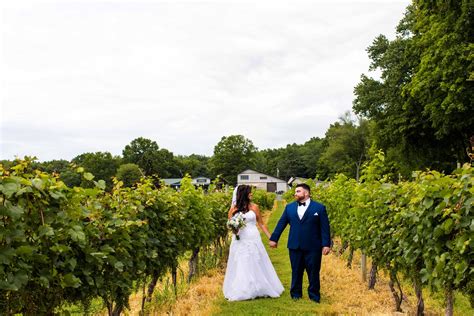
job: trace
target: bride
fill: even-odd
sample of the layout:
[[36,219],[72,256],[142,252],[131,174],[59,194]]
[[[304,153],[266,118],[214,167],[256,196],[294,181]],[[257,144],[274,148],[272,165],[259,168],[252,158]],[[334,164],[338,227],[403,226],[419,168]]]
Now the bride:
[[228,214],[229,219],[240,211],[245,219],[246,226],[240,229],[239,234],[240,239],[237,240],[233,234],[223,286],[223,290],[225,298],[231,301],[236,301],[252,299],[259,297],[279,297],[284,289],[278,277],[261,240],[257,225],[258,225],[269,239],[271,235],[263,222],[257,205],[251,202],[252,196],[251,187],[247,185],[240,185],[237,190],[237,195],[236,204],[231,207]]

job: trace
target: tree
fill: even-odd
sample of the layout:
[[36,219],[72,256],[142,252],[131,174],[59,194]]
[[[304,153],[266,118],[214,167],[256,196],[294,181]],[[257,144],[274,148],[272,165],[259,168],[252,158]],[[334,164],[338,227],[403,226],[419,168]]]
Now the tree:
[[440,170],[450,171],[456,167],[456,161],[462,162],[467,159],[465,152],[469,138],[474,132],[474,91],[469,80],[474,70],[472,61],[473,11],[469,1],[416,1],[408,7],[404,17],[398,25],[396,38],[390,42],[384,35],[378,36],[367,50],[372,61],[370,70],[380,69],[381,75],[380,81],[362,74],[361,81],[355,88],[356,97],[354,101],[353,111],[375,122],[375,138],[377,147],[382,148],[387,152],[387,159],[395,162],[401,172],[407,175],[414,169],[432,168]]
[[156,175],[162,178],[174,177],[179,176],[179,171],[176,166],[173,153],[165,149],[160,149],[157,142],[141,137],[135,139],[128,145],[126,145],[123,151],[123,156],[124,162],[137,164],[147,176]]
[[82,182],[81,175],[73,170],[71,169],[65,169],[67,170],[63,170],[60,174],[60,179],[69,187],[76,187],[80,186]]
[[140,181],[140,178],[144,175],[138,166],[138,165],[132,163],[128,163],[120,166],[117,171],[117,176],[116,174],[117,179],[123,182],[125,187],[130,187],[134,185]]
[[350,113],[346,113],[339,121],[331,125],[327,131],[325,140],[326,146],[320,158],[320,165],[324,167],[328,172],[327,176],[332,176],[338,173],[343,173],[347,176],[358,179],[361,167],[368,157],[368,152],[370,145],[369,124],[367,120],[360,119],[357,125],[350,115]]
[[280,172],[279,167],[278,163],[279,163],[280,156],[284,148],[278,148],[276,149],[267,149],[260,151],[256,152],[255,166],[256,170],[275,177],[280,178],[279,170]]
[[157,171],[158,176],[165,178],[170,178],[168,177],[174,178],[181,177],[180,171],[176,163],[176,160],[173,153],[167,149],[161,148],[158,153],[158,160],[156,161]]
[[317,137],[313,137],[308,141],[304,143],[301,149],[301,159],[305,167],[305,177],[313,179],[317,177],[321,177],[325,175],[325,173],[320,164],[319,160],[324,150],[324,139]]
[[62,160],[54,160],[42,162],[35,162],[31,165],[45,172],[52,174],[52,173],[56,173],[58,174],[66,170],[71,169],[70,164],[71,164],[69,161],[61,159]]
[[69,187],[80,186],[82,181],[81,175],[74,170],[71,165],[70,161],[60,159],[62,160],[55,160],[42,162],[38,162],[31,164],[39,169],[51,174],[59,174],[61,180]]
[[302,144],[290,144],[285,147],[273,149],[266,149],[258,152],[256,156],[256,169],[262,172],[275,177],[287,180],[292,177],[316,178],[316,175],[326,174],[320,170],[319,159],[323,150],[323,139],[316,137],[314,137]]
[[175,156],[176,165],[179,170],[179,176],[184,178],[185,174],[189,174],[193,177],[201,176],[210,177],[209,165],[210,157],[194,154],[187,156]]
[[[104,180],[109,190],[112,186],[112,177],[116,175],[117,169],[120,164],[120,157],[113,157],[111,153],[107,152],[96,152],[94,153],[86,153],[79,155],[72,159],[72,162],[77,165],[83,167],[87,171],[91,173],[95,176],[95,180]],[[86,180],[82,180],[81,186],[87,187],[93,185]]]
[[236,179],[238,174],[246,169],[255,167],[255,161],[257,149],[250,140],[241,135],[230,135],[232,136],[222,137],[218,144],[214,148],[214,154],[211,160],[211,169],[214,175],[222,175],[222,178],[230,184],[236,184]]
[[307,177],[306,170],[307,169],[302,158],[303,154],[302,150],[304,145],[300,145],[293,143],[295,144],[290,144],[280,151],[278,158],[277,167],[279,171],[279,176],[281,179],[288,180],[292,177],[298,176],[299,177]]

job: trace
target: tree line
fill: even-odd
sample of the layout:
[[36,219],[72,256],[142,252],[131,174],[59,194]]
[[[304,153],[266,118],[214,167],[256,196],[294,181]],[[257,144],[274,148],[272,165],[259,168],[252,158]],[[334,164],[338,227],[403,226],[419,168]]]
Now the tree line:
[[[203,176],[213,179],[219,176],[228,184],[235,185],[237,180],[237,175],[246,169],[253,169],[286,180],[293,176],[308,178],[326,178],[338,172],[346,172],[350,176],[356,176],[357,164],[365,160],[365,154],[369,140],[364,133],[357,132],[366,129],[367,124],[364,122],[362,127],[354,122],[342,120],[330,126],[328,134],[331,139],[314,137],[303,144],[291,144],[283,148],[259,150],[254,146],[252,141],[242,135],[236,135],[224,136],[214,148],[214,153],[211,157],[193,154],[188,156],[174,155],[171,151],[159,147],[155,141],[141,137],[135,139],[123,149],[121,156],[113,155],[109,152],[97,152],[80,154],[69,161],[63,159],[41,162],[35,161],[32,166],[45,172],[58,174],[62,180],[70,187],[91,185],[74,171],[76,167],[83,167],[98,178],[104,180],[108,189],[112,188],[114,176],[124,182],[125,186],[131,186],[138,182],[141,176],[152,176],[157,179],[168,178],[181,178],[188,174],[194,177]],[[353,133],[358,133],[359,142],[363,147],[344,148],[353,142]],[[2,164],[8,168],[17,162],[2,160]],[[358,157],[357,161],[352,161],[353,155]],[[351,152],[344,152],[346,148]]]

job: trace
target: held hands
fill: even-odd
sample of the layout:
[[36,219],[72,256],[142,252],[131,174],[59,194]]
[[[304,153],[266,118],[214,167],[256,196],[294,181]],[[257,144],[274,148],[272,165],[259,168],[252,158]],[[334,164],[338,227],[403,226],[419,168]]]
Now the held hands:
[[[330,247],[323,247],[322,252],[323,255],[328,255],[330,252]],[[278,244],[279,243],[270,240],[269,242],[269,246],[272,248],[277,248]]]
[[[330,252],[330,247],[323,247],[322,252],[323,255],[328,255]],[[277,248],[278,244],[279,243],[270,240],[269,242],[269,246],[272,248]]]

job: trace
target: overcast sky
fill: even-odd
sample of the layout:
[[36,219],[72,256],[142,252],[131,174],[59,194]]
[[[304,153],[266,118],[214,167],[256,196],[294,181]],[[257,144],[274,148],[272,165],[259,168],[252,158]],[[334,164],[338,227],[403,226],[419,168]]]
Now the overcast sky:
[[213,149],[222,136],[241,134],[252,140],[259,149],[282,147],[290,143],[302,143],[315,136],[323,137],[327,128],[352,106],[353,90],[362,73],[367,73],[369,64],[366,49],[379,33],[394,38],[394,31],[409,1],[221,1],[70,1],[64,0],[44,1],[3,0],[1,4],[1,116],[0,159],[12,159],[16,156],[35,155],[41,160],[70,159],[84,152],[107,151],[120,156],[123,147],[139,136],[151,139],[176,154],[197,154],[212,155]]

